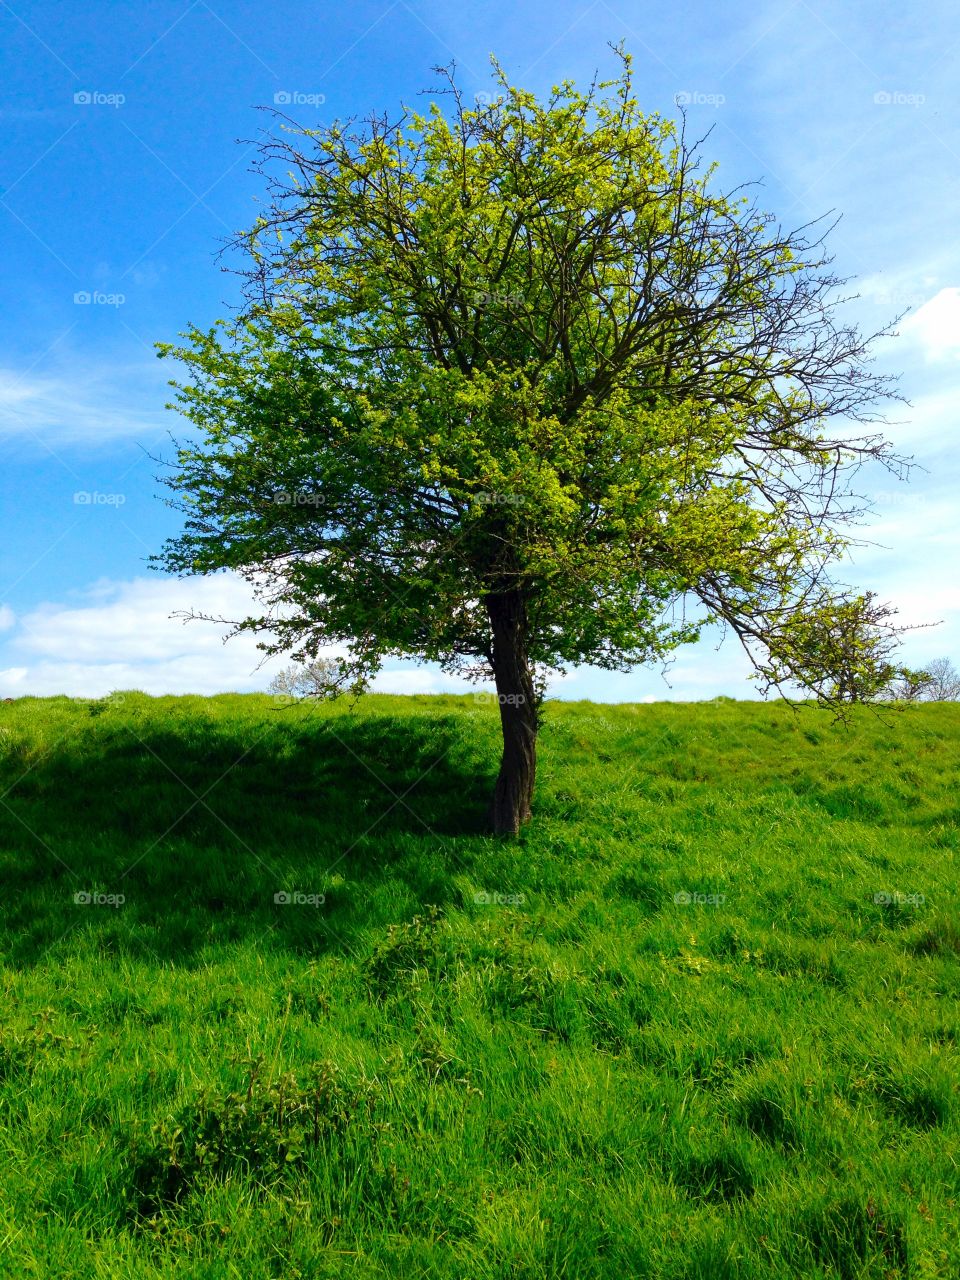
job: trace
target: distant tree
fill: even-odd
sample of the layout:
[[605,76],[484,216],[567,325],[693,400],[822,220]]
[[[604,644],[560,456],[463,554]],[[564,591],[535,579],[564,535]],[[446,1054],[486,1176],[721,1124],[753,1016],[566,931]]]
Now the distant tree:
[[495,63],[499,93],[480,105],[466,104],[451,71],[427,112],[287,132],[261,148],[271,199],[239,246],[245,253],[246,303],[237,317],[160,350],[185,362],[190,378],[177,386],[179,409],[200,428],[200,441],[183,444],[167,481],[188,518],[157,563],[179,574],[235,569],[254,585],[263,610],[235,625],[265,636],[261,647],[309,662],[325,644],[346,645],[345,677],[367,682],[388,655],[412,655],[496,684],[504,749],[489,813],[494,831],[512,833],[530,816],[545,677],[580,662],[619,671],[662,658],[715,621],[733,630],[748,653],[763,687],[797,688],[832,706],[873,698],[895,677],[893,609],[834,581],[827,570],[854,541],[847,529],[861,507],[849,479],[865,460],[901,468],[884,438],[867,428],[892,385],[869,369],[870,341],[847,322],[820,230],[784,231],[741,190],[720,191],[681,127],[638,108],[627,54],[620,75],[583,93],[566,81],[542,100],[510,83]]
[[918,702],[925,698],[931,682],[931,677],[929,671],[909,669],[902,667],[885,687],[877,691],[877,701]]
[[343,691],[343,674],[340,664],[330,659],[316,658],[308,662],[290,665],[274,675],[269,685],[270,692],[281,697],[302,699],[307,698],[325,699],[334,697]]
[[878,699],[884,701],[909,702],[932,701],[951,701],[960,700],[960,674],[946,657],[934,660],[925,668],[915,670],[901,667],[885,688],[879,692]]
[[923,693],[924,700],[937,701],[951,701],[960,700],[960,674],[953,665],[949,658],[944,657],[932,661],[926,669],[928,680]]

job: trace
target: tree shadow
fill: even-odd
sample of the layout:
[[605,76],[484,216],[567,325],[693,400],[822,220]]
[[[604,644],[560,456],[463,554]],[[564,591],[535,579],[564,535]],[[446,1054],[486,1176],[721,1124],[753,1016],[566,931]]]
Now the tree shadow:
[[0,837],[7,890],[0,900],[0,951],[9,965],[29,965],[53,953],[69,953],[80,943],[104,951],[190,964],[211,947],[245,941],[312,954],[353,948],[359,935],[414,903],[443,903],[456,895],[453,879],[482,844],[484,814],[496,762],[494,722],[473,736],[458,715],[340,716],[236,721],[200,716],[173,721],[107,715],[34,760],[7,759],[0,768]]

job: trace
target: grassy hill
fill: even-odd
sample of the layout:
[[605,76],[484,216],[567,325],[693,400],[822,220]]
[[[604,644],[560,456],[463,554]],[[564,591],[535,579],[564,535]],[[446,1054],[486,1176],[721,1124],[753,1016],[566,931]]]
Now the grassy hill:
[[832,727],[828,714],[764,704],[548,705],[535,822],[516,843],[491,840],[476,825],[497,762],[497,709],[467,697],[370,697],[357,707],[277,708],[267,696],[156,698],[133,693],[107,700],[23,699],[0,707],[1,1006],[0,1025],[0,1275],[54,1277],[336,1277],[765,1279],[960,1277],[960,706],[928,705]]

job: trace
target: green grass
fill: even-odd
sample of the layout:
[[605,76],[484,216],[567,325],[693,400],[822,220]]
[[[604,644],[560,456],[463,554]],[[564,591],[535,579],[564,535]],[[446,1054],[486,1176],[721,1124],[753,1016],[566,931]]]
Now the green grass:
[[498,754],[496,709],[464,697],[370,697],[357,707],[276,709],[266,696],[155,698],[130,693],[108,702],[26,698],[0,707],[0,963],[0,1275],[51,1277],[443,1277],[452,1280],[576,1278],[929,1280],[960,1277],[960,911],[960,707],[928,705],[832,727],[828,714],[764,704],[549,705],[534,822],[516,842],[489,839],[478,825]]

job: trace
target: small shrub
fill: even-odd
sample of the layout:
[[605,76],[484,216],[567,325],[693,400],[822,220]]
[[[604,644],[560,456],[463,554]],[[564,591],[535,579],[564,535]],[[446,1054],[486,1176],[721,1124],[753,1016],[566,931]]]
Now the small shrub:
[[148,1137],[134,1136],[131,1153],[135,1216],[142,1219],[179,1203],[189,1194],[235,1173],[252,1177],[262,1187],[272,1186],[302,1164],[308,1151],[324,1144],[357,1124],[368,1140],[377,1132],[371,1120],[376,1093],[369,1083],[345,1085],[335,1065],[325,1061],[315,1068],[303,1086],[291,1072],[270,1083],[261,1077],[262,1058],[251,1065],[246,1090],[223,1093],[200,1091],[195,1102],[178,1114],[153,1124]]
[[439,907],[429,905],[425,916],[415,916],[411,921],[388,926],[386,937],[377,944],[365,965],[365,976],[374,994],[380,997],[386,996],[419,970],[424,970],[435,976],[441,972],[450,954],[442,929],[442,917]]

